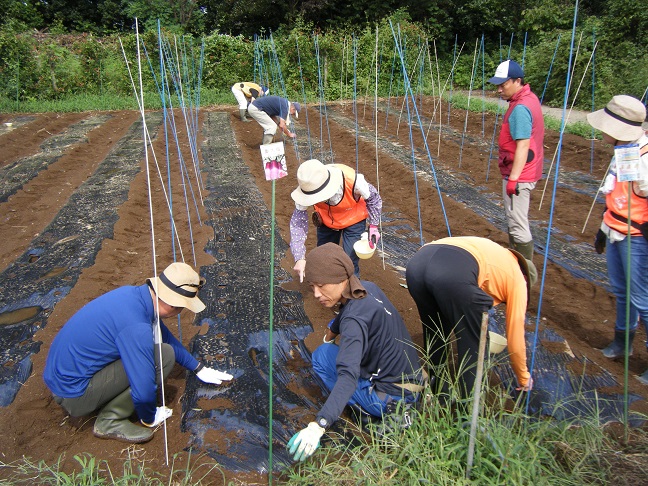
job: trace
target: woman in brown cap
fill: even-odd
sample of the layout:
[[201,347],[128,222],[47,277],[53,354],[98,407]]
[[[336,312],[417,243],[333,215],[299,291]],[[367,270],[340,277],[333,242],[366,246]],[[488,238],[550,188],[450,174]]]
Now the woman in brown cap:
[[[321,437],[329,426],[336,421],[347,403],[374,417],[380,418],[390,402],[403,400],[407,403],[415,401],[418,392],[422,390],[421,381],[422,377],[417,353],[401,317],[384,293],[374,284],[357,278],[350,258],[338,244],[328,243],[309,252],[306,261],[306,279],[313,291],[314,296],[323,307],[331,308],[340,304],[339,313],[330,325],[330,332],[325,336],[324,343],[315,350],[312,356],[313,367],[330,391],[328,398],[313,422],[292,437],[288,444],[290,454],[294,454],[294,460],[302,460],[308,457],[317,449]],[[341,336],[339,346],[334,343],[337,334]]]
[[[626,95],[616,95],[603,109],[589,114],[587,118],[591,125],[602,132],[604,142],[615,146],[615,156],[612,160],[609,173],[601,190],[606,196],[606,209],[597,239],[596,249],[600,254],[606,248],[608,274],[616,302],[616,316],[613,341],[603,351],[603,355],[611,359],[625,356],[626,321],[629,322],[629,353],[632,354],[632,343],[640,317],[648,331],[648,199],[648,139],[642,125],[646,117],[646,108],[640,100]],[[639,160],[639,176],[619,181],[617,161],[620,156],[619,149]],[[626,314],[626,282],[629,273],[630,281],[630,313]],[[648,385],[648,369],[638,379]],[[626,239],[630,236],[630,249]]]

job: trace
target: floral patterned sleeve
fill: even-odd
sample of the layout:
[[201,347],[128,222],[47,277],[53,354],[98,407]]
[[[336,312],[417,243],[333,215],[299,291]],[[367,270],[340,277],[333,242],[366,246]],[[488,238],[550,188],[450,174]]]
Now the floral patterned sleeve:
[[306,251],[305,243],[308,231],[308,217],[306,209],[301,209],[301,206],[297,206],[292,215],[290,221],[290,248],[295,261],[305,259]]
[[374,225],[379,225],[380,223],[382,208],[382,200],[376,188],[372,185],[368,183],[370,196],[366,200],[367,209],[368,213],[369,224]]

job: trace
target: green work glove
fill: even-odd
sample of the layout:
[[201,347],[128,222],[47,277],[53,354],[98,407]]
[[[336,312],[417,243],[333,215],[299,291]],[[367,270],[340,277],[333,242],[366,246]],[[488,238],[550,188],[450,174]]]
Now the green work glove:
[[293,435],[287,445],[290,455],[294,454],[293,460],[297,461],[302,461],[312,455],[319,446],[320,439],[326,430],[315,422],[310,422],[307,427],[303,429],[299,432]]

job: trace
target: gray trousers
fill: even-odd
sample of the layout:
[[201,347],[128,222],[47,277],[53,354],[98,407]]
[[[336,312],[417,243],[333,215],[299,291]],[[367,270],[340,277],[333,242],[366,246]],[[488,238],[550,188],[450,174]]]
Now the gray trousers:
[[502,192],[508,227],[508,233],[513,239],[517,243],[525,244],[533,240],[530,228],[528,215],[529,211],[531,192],[536,186],[537,183],[518,183],[519,195],[515,195],[511,198],[506,192],[507,179],[503,179]]
[[[88,415],[101,407],[130,387],[130,384],[121,359],[111,363],[96,373],[91,379],[83,395],[78,397],[70,398],[64,398],[54,395],[54,400],[60,405],[73,417]],[[163,375],[165,379],[173,368],[175,361],[175,354],[173,349],[170,345],[163,343],[162,349]],[[160,384],[159,350],[156,345],[155,352],[156,374],[158,385]]]

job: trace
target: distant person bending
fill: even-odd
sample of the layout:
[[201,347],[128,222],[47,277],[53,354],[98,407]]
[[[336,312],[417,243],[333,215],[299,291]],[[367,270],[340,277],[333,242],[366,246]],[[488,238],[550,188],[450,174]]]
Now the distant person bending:
[[290,117],[292,114],[297,120],[301,109],[299,102],[291,102],[287,99],[282,97],[269,95],[271,96],[264,96],[253,101],[248,107],[248,113],[264,130],[262,144],[271,144],[278,127],[287,137],[295,138],[296,134],[287,128],[291,123]]
[[231,88],[231,90],[238,103],[240,119],[243,122],[247,122],[251,121],[246,117],[249,103],[262,96],[269,94],[269,89],[252,82],[241,82],[239,83],[235,83]]

